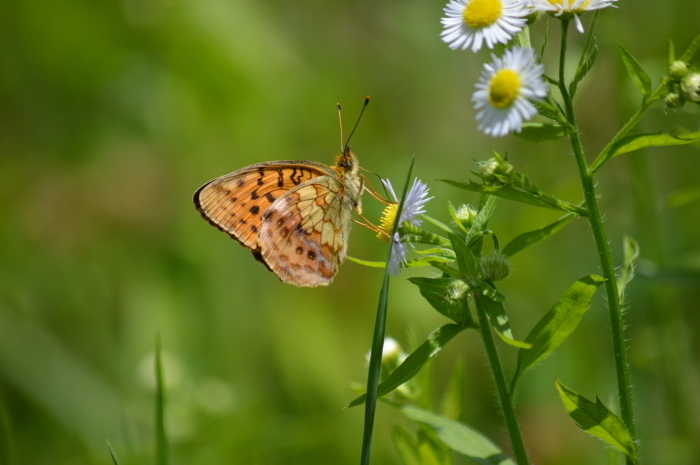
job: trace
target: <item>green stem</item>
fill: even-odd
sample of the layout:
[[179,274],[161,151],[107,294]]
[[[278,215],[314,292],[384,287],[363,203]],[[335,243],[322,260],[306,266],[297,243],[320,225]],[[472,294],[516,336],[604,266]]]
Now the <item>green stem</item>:
[[479,330],[482,336],[497,388],[498,394],[511,442],[516,461],[518,465],[527,465],[529,464],[520,432],[511,397],[507,385],[496,347],[492,329],[481,300],[485,298],[481,296],[475,300],[480,325]]
[[[594,235],[603,274],[606,279],[605,283],[611,326],[621,414],[622,419],[635,441],[636,437],[628,358],[624,337],[624,327],[621,304],[617,286],[617,279],[606,233],[596,197],[592,173],[588,167],[579,135],[577,130],[572,130],[569,136],[579,172],[585,200],[589,214],[588,218]],[[564,79],[564,72],[566,52],[568,21],[562,21],[562,28],[559,70],[560,90],[564,102],[568,121],[576,129],[576,124],[572,101],[568,93]],[[636,459],[627,457],[627,465],[637,463]]]

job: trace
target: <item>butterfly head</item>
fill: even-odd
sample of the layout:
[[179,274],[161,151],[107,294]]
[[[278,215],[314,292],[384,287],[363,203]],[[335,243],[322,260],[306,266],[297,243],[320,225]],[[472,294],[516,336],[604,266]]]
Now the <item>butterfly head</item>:
[[356,174],[359,168],[358,160],[356,156],[350,147],[346,146],[342,153],[336,157],[336,163],[332,168],[341,174],[341,175],[347,173]]

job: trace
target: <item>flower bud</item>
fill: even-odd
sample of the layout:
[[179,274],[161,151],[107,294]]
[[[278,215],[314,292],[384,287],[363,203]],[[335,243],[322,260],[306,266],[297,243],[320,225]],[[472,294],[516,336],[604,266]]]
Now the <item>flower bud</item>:
[[512,165],[499,156],[497,156],[488,160],[478,164],[481,176],[485,179],[488,179],[494,177],[507,177],[514,169]]
[[509,265],[505,256],[500,253],[493,253],[486,256],[481,259],[481,269],[484,278],[491,281],[498,281],[506,278],[509,274]]
[[675,92],[669,92],[664,99],[666,109],[677,109],[683,106],[684,101],[679,93]]
[[479,213],[469,205],[464,205],[460,206],[455,215],[457,220],[464,228],[468,230],[472,225],[478,214]]
[[669,75],[676,80],[679,81],[685,77],[688,73],[688,67],[686,63],[680,60],[675,60],[669,67]]
[[683,93],[683,97],[688,100],[695,102],[700,102],[700,73],[694,72],[696,73],[687,74],[681,82],[681,89]]

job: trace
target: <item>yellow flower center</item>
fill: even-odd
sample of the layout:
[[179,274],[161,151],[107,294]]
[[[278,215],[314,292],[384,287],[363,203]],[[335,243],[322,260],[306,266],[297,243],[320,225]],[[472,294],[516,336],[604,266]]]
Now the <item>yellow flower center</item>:
[[497,21],[501,17],[502,9],[502,4],[500,0],[473,0],[465,7],[463,14],[463,22],[472,28],[481,28],[489,26]]
[[386,206],[382,214],[378,228],[383,232],[378,232],[377,235],[378,238],[388,242],[389,238],[391,234],[398,210],[398,203],[393,202]]
[[[566,10],[573,13],[583,13],[586,9],[588,6],[590,2],[590,0],[586,0],[575,10]],[[563,6],[563,0],[546,0],[552,5],[559,6]]]
[[506,108],[510,106],[519,94],[521,85],[521,80],[519,76],[515,71],[508,69],[500,69],[491,79],[489,83],[489,101],[494,107],[501,108]]

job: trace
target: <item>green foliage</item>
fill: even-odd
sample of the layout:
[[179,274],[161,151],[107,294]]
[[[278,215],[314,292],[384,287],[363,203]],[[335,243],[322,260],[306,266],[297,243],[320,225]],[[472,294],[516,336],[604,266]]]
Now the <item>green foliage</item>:
[[465,315],[465,306],[466,298],[469,287],[463,280],[454,278],[431,278],[413,277],[408,280],[418,286],[421,294],[433,308],[445,316],[460,324],[469,322],[468,310]]
[[618,290],[621,301],[624,301],[625,293],[627,285],[634,279],[636,262],[639,256],[639,245],[634,239],[629,236],[625,235],[623,239],[623,264],[620,270],[618,281]]
[[462,423],[408,405],[400,410],[409,418],[432,429],[441,441],[453,450],[462,454],[478,465],[514,465],[512,461],[494,444],[479,432]]
[[518,351],[518,363],[512,384],[511,391],[513,391],[518,379],[528,369],[533,367],[550,354],[575,330],[583,316],[589,308],[590,301],[598,288],[605,281],[602,277],[591,275],[582,278],[575,282],[562,296],[547,314],[546,313],[524,340],[532,345],[530,349]]
[[560,230],[576,217],[572,214],[567,214],[555,222],[541,228],[521,234],[512,240],[503,248],[502,253],[507,257],[509,257],[529,246],[534,244],[554,234]]
[[700,139],[700,132],[694,132],[677,136],[672,134],[655,133],[635,134],[624,137],[612,145],[609,151],[602,153],[591,166],[590,170],[594,172],[605,163],[611,159],[620,155],[649,147],[657,147],[689,144]]
[[156,451],[156,465],[167,465],[169,461],[168,458],[168,443],[165,428],[165,388],[163,378],[163,371],[161,357],[161,348],[160,337],[156,339],[155,360],[155,367],[154,367],[156,383],[155,410]]
[[625,67],[633,81],[645,100],[651,95],[651,81],[647,73],[643,69],[639,63],[623,45],[618,44],[620,49]]
[[516,340],[513,336],[510,326],[509,320],[502,302],[493,300],[487,297],[479,299],[484,308],[493,328],[502,340],[510,345],[527,350],[531,347],[530,343]]
[[[379,384],[377,391],[377,398],[388,394],[401,385],[412,379],[428,361],[436,355],[449,341],[466,328],[465,326],[454,324],[447,324],[433,331],[424,342],[405,359],[397,369],[388,376],[386,380]],[[366,394],[363,394],[349,403],[346,409],[363,404],[366,400]]]
[[504,198],[544,208],[559,210],[576,214],[580,216],[588,216],[587,210],[559,199],[540,190],[537,186],[530,182],[526,175],[512,171],[508,179],[508,182],[494,185],[480,184],[473,181],[466,183],[443,179],[441,181],[458,188]]
[[550,124],[531,122],[523,123],[521,132],[516,133],[517,136],[529,142],[543,142],[560,139],[567,136],[568,132],[566,127],[556,124]]
[[637,448],[627,428],[619,417],[611,411],[596,397],[596,402],[591,401],[569,389],[558,380],[555,380],[556,386],[566,410],[580,428],[624,453],[629,457],[635,458],[637,454]]

